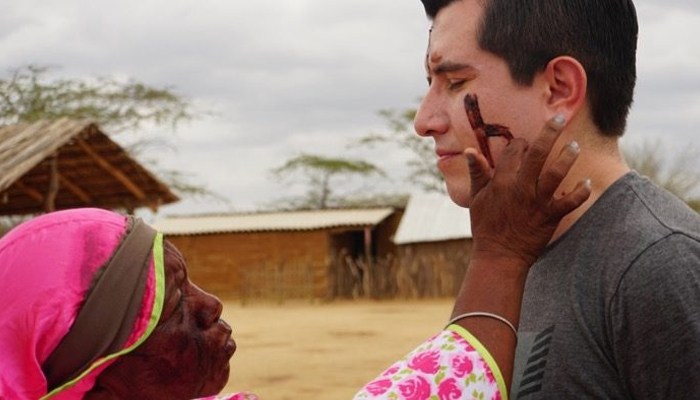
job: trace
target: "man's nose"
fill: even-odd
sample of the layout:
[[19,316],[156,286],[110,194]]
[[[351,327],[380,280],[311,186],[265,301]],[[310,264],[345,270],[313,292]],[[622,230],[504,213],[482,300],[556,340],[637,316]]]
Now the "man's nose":
[[206,328],[217,322],[222,314],[223,306],[220,300],[215,296],[205,291],[193,284],[195,292],[197,291],[196,297],[197,301],[196,308],[197,322],[200,327]]
[[414,127],[418,135],[425,137],[438,135],[446,133],[449,128],[449,119],[447,111],[442,103],[429,91],[419,105],[414,121]]

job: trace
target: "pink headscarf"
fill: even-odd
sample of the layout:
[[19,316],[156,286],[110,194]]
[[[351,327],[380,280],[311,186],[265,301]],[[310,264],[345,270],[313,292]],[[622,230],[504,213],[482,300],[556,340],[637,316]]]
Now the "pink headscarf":
[[142,305],[130,334],[122,350],[97,359],[76,378],[59,386],[48,393],[47,380],[41,367],[72,326],[80,309],[97,270],[108,262],[120,244],[127,230],[128,220],[126,216],[99,209],[77,209],[46,214],[29,221],[14,229],[0,240],[0,364],[0,399],[36,399],[46,397],[58,399],[79,399],[92,388],[98,375],[118,357],[134,349],[148,337],[157,324],[163,304],[164,282],[162,235],[156,236],[148,265],[148,275]]

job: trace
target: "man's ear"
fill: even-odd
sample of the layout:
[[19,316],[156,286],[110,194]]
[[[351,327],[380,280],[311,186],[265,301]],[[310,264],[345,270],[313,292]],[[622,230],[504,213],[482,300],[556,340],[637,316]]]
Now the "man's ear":
[[546,104],[550,114],[549,117],[553,117],[557,114],[563,114],[567,121],[570,121],[581,109],[586,104],[587,86],[587,75],[585,70],[578,60],[569,56],[559,56],[549,61],[544,71],[543,76],[548,89],[546,100]]

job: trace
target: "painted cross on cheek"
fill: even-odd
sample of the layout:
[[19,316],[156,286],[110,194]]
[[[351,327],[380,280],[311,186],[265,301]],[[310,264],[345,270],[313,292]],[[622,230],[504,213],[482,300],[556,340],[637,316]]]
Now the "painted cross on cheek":
[[482,153],[488,161],[491,167],[494,168],[494,162],[489,148],[488,138],[493,137],[504,137],[509,144],[514,137],[507,127],[496,124],[485,124],[482,118],[478,103],[478,99],[476,94],[467,94],[464,99],[464,105],[469,121]]

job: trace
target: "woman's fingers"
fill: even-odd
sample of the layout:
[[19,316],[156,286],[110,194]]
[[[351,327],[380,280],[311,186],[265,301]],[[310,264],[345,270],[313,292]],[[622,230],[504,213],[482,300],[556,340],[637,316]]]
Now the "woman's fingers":
[[[544,172],[542,170],[549,155],[564,128],[564,116],[557,115],[546,123],[537,139],[530,145],[523,139],[515,139],[502,151],[495,169],[491,169],[487,159],[475,149],[469,148],[464,152],[469,164],[472,200],[492,181],[492,186],[501,188],[499,192],[509,187],[519,186],[537,203],[553,218],[560,219],[584,203],[591,194],[591,185],[589,180],[579,182],[571,192],[558,198],[554,195],[557,189],[569,173],[580,153],[580,145],[576,142],[572,142],[563,147],[556,159]],[[502,197],[503,202],[508,202]]]
[[467,148],[464,153],[469,166],[471,199],[474,199],[479,192],[490,182],[492,176],[492,172],[488,162],[485,157],[472,148]]
[[580,147],[578,143],[574,141],[563,147],[559,155],[552,165],[544,172],[542,173],[537,182],[536,194],[539,199],[544,200],[550,199],[554,194],[556,190],[569,172],[578,157],[580,151]]
[[[591,180],[580,181],[571,192],[557,199],[555,197],[555,192],[572,168],[580,153],[580,145],[574,141],[564,146],[558,156],[549,168],[540,175],[536,185],[536,197],[543,202],[550,202],[550,210],[553,218],[560,219],[583,204],[589,197],[591,193]],[[547,123],[541,136],[537,140],[537,151],[551,151],[552,144],[558,137],[563,127],[561,123],[562,119],[555,117]],[[541,155],[536,153],[532,161],[539,163]],[[531,174],[540,172],[533,169],[525,173]]]
[[529,146],[524,139],[514,139],[501,152],[495,169],[491,171],[485,158],[472,149],[468,153],[471,159],[470,168],[472,187],[472,231],[475,239],[474,252],[485,258],[499,257],[524,260],[530,266],[550,241],[562,218],[583,204],[591,195],[591,186],[589,181],[580,182],[571,192],[560,196],[556,195],[557,190],[567,176],[571,179],[570,172],[580,153],[578,143],[572,142],[550,157],[551,163],[544,167],[556,141],[560,139],[563,128],[563,118],[554,118],[548,121],[535,141]]
[[520,181],[529,182],[537,180],[541,172],[547,158],[554,144],[563,130],[565,121],[563,115],[559,114],[547,122],[537,138],[531,145],[527,153],[520,172]]
[[579,182],[573,191],[565,195],[561,198],[553,201],[551,205],[552,211],[557,218],[562,218],[583,204],[589,197],[592,191],[590,178],[580,182]]
[[497,184],[508,184],[517,180],[520,168],[523,162],[523,154],[525,154],[528,149],[528,144],[526,140],[521,138],[515,138],[503,150],[496,166],[493,178],[498,181]]

